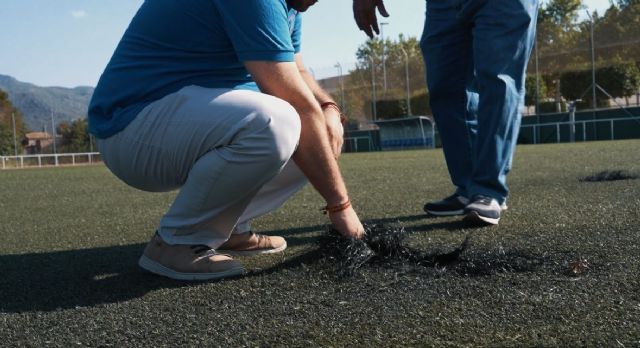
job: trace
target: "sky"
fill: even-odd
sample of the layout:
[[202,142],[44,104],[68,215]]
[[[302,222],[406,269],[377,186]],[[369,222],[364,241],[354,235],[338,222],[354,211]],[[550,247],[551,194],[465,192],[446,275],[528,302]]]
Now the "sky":
[[[21,81],[43,86],[75,87],[80,86],[95,86],[115,47],[142,0],[3,0],[0,22],[2,26],[0,30],[0,74],[9,75]],[[340,63],[345,72],[354,66],[356,49],[367,40],[366,35],[357,28],[353,19],[350,0],[320,0],[303,16],[302,54],[305,63],[318,78],[338,75],[336,64]],[[391,17],[379,20],[387,23],[383,28],[384,37],[395,38],[401,33],[408,37],[420,37],[423,27],[425,0],[386,0],[385,4]],[[603,13],[609,5],[609,0],[584,0],[589,9]]]

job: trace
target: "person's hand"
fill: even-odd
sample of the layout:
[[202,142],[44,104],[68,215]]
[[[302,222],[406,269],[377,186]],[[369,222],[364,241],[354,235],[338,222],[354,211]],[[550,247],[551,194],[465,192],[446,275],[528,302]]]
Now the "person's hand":
[[356,213],[351,206],[346,209],[336,212],[329,212],[328,214],[332,224],[335,229],[344,236],[348,238],[362,239],[365,233],[364,228]]
[[364,31],[370,38],[373,38],[373,32],[380,34],[376,12],[376,7],[382,17],[388,17],[389,15],[385,8],[382,0],[353,0],[353,6],[354,18],[360,30]]
[[340,156],[342,148],[344,141],[344,129],[341,120],[341,115],[339,111],[335,108],[330,107],[324,109],[323,112],[325,116],[329,138],[333,153],[336,160]]

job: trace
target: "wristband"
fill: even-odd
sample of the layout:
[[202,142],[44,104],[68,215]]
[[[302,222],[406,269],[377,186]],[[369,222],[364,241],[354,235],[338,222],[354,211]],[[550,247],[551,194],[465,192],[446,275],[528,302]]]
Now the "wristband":
[[343,125],[346,124],[347,120],[340,108],[335,102],[329,101],[330,102],[325,102],[320,104],[321,108],[323,111],[328,108],[332,108],[336,110],[340,115],[340,120]]
[[323,214],[338,212],[345,210],[351,206],[351,204],[350,200],[345,201],[347,202],[334,206],[327,206],[322,209]]

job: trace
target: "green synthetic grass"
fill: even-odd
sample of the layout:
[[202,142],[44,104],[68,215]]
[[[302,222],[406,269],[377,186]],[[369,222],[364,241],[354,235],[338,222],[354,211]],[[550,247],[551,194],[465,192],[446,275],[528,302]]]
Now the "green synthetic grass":
[[469,237],[469,243],[457,264],[444,267],[406,267],[401,262],[364,265],[354,277],[338,278],[336,264],[319,245],[328,221],[320,212],[322,201],[308,186],[281,209],[254,222],[255,230],[286,236],[289,246],[284,254],[241,259],[250,272],[245,277],[218,282],[185,284],[144,273],[135,264],[162,213],[167,209],[176,193],[154,194],[137,191],[121,183],[102,166],[0,171],[0,346],[227,346],[579,346],[640,347],[640,179],[590,182],[583,180],[600,172],[621,170],[631,175],[640,175],[640,140],[612,142],[519,146],[510,180],[512,195],[500,225],[494,228],[470,228],[455,218],[429,218],[421,212],[424,202],[450,194],[451,188],[440,150],[345,154],[341,161],[353,202],[362,219],[406,228],[408,246],[425,253],[449,253]]

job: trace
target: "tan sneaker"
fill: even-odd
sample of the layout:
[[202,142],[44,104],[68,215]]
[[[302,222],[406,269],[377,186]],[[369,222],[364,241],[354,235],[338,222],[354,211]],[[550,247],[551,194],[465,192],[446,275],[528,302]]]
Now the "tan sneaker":
[[228,240],[222,245],[218,249],[219,252],[240,256],[248,256],[262,254],[268,254],[280,252],[286,249],[287,245],[286,241],[284,238],[277,236],[268,236],[254,233],[250,231],[250,232],[239,234],[232,234]]
[[211,280],[243,274],[244,270],[239,262],[226,255],[217,254],[214,250],[204,245],[170,245],[164,242],[156,232],[146,247],[143,254],[139,260],[139,266],[149,272],[179,280]]

